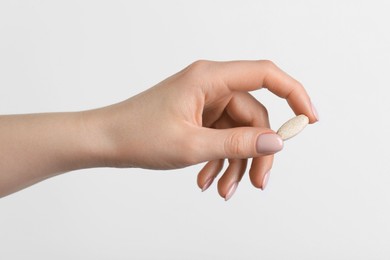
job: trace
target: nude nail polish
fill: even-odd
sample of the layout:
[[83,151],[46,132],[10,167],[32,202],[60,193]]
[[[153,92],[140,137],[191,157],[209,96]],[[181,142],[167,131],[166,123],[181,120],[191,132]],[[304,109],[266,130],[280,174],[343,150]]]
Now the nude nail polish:
[[214,179],[213,177],[212,177],[208,179],[202,188],[202,192],[203,192],[208,189],[211,185]]
[[225,201],[227,201],[232,197],[235,192],[238,185],[238,182],[235,182],[230,188],[228,192],[225,197]]
[[319,115],[317,110],[313,104],[312,102],[311,105],[312,111],[314,115],[315,116],[317,121],[319,121]]
[[270,171],[269,171],[264,175],[261,188],[263,191],[266,187],[270,176]]
[[262,134],[258,137],[256,145],[257,152],[261,154],[272,154],[282,150],[283,146],[283,142],[282,138],[278,135],[273,133],[265,133],[267,134]]

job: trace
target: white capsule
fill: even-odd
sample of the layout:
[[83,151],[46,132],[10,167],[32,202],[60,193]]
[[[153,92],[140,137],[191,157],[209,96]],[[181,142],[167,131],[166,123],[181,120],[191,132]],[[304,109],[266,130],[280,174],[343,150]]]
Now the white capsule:
[[309,120],[307,116],[303,115],[299,115],[289,120],[285,123],[278,129],[277,134],[280,135],[283,140],[287,140],[293,137],[302,131],[306,126],[309,122]]

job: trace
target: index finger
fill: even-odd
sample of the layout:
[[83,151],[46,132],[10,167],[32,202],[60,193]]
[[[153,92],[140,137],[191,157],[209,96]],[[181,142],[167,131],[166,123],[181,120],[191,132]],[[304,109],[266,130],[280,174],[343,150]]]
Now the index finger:
[[283,71],[272,62],[265,60],[259,61],[239,61],[217,62],[215,68],[213,68],[213,73],[217,73],[218,78],[222,80],[231,91],[252,91],[262,88],[266,88],[278,96],[287,100],[288,103],[296,115],[303,114],[309,117],[310,123],[318,122],[318,116],[316,111],[311,102],[310,98],[302,84]]

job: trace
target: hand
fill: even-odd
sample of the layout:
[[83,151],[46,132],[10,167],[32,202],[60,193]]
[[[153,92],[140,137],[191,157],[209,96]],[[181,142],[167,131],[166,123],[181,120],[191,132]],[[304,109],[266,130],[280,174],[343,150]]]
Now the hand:
[[237,61],[227,62],[197,61],[181,71],[149,89],[123,102],[104,108],[84,112],[87,123],[92,122],[102,133],[101,138],[104,166],[125,167],[137,167],[153,169],[175,169],[208,161],[198,176],[198,185],[203,190],[207,188],[222,169],[224,160],[228,158],[229,166],[218,182],[218,192],[224,198],[229,200],[246,169],[248,158],[253,158],[249,173],[251,181],[255,187],[264,188],[273,162],[273,154],[283,149],[283,140],[270,129],[267,109],[248,92],[264,87],[280,97],[287,99],[289,105],[296,114],[304,114],[309,117],[311,123],[318,121],[310,99],[302,85],[282,71],[270,61]]

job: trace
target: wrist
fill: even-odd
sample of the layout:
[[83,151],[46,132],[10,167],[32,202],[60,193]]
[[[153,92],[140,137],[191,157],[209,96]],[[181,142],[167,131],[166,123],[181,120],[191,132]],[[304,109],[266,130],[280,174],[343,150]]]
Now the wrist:
[[91,110],[78,112],[81,121],[80,126],[80,130],[82,133],[83,139],[82,141],[84,149],[85,168],[102,167],[108,167],[112,166],[112,161],[111,157],[113,153],[113,147],[109,137],[110,136],[108,126],[107,118],[104,113],[103,109],[95,109]]
[[128,153],[131,148],[131,140],[129,140],[134,129],[131,118],[131,108],[128,104],[128,100],[120,103],[105,107],[86,111],[79,112],[82,118],[83,124],[83,129],[85,138],[85,142],[89,167],[134,167],[131,162],[132,154]]

